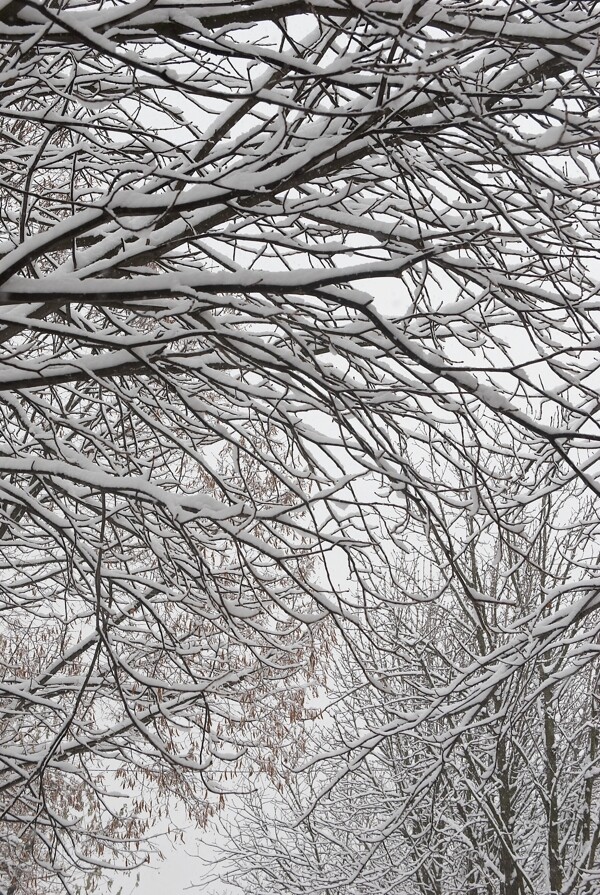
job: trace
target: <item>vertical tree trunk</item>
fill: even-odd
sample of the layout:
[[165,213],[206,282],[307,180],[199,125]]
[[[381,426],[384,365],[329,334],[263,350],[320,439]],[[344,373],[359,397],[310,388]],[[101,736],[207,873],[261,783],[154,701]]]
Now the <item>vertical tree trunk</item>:
[[[583,813],[581,827],[581,835],[582,843],[586,853],[586,865],[588,870],[592,870],[596,863],[596,855],[598,847],[598,829],[596,825],[592,828],[592,811],[594,800],[594,791],[595,777],[589,774],[585,783]],[[595,764],[598,754],[600,743],[598,728],[599,713],[598,708],[598,695],[597,691],[598,677],[590,683],[590,718],[589,741],[589,759],[591,767]],[[585,895],[592,895],[594,883],[589,879],[584,889]]]
[[542,701],[544,730],[546,801],[547,823],[547,852],[549,887],[552,895],[557,895],[561,892],[563,883],[563,875],[560,851],[560,834],[558,798],[556,786],[557,766],[555,724],[553,716],[553,693],[551,687],[544,690]]
[[506,741],[501,739],[498,744],[497,753],[497,761],[500,784],[500,814],[502,821],[503,832],[500,848],[500,863],[503,876],[500,888],[501,895],[521,895],[522,889],[521,880],[517,865],[514,859],[512,836],[514,820],[513,792],[506,745]]

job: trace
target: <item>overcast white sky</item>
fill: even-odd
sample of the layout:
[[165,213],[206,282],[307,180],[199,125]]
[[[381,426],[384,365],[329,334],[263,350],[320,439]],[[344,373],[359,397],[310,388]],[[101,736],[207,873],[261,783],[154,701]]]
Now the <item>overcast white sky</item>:
[[200,828],[197,832],[190,829],[186,836],[186,842],[170,846],[166,839],[161,840],[161,848],[165,856],[163,863],[155,860],[152,865],[128,875],[116,874],[111,895],[178,895],[188,892],[192,895],[199,892],[203,895],[233,895],[233,890],[215,883],[203,884],[201,879],[207,871],[206,864],[196,855],[201,854],[210,859],[214,856],[210,846],[205,840],[209,834]]

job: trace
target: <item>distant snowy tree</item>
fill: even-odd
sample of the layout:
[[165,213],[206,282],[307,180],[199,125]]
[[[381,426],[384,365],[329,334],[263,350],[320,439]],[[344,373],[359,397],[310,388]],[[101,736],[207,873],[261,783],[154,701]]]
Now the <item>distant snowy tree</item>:
[[[183,798],[196,817],[211,811],[224,786],[224,768],[282,748],[290,725],[331,630],[339,642],[381,637],[375,608],[400,552],[428,540],[445,556],[447,577],[476,621],[495,599],[462,562],[466,519],[479,531],[512,538],[522,507],[541,512],[550,494],[575,486],[598,497],[598,190],[600,2],[490,0],[287,0],[195,3],[190,0],[0,0],[0,634],[5,645],[0,718],[0,862],[6,887],[21,886],[13,857],[24,850],[41,875],[73,887],[72,872],[146,859],[137,846],[148,820],[146,786]],[[570,566],[539,632],[502,665],[507,680],[550,641],[567,645],[600,605],[594,549],[581,569]],[[468,680],[474,719],[498,672],[493,651]],[[376,694],[383,678],[356,649],[359,671]],[[597,511],[572,524],[594,544]]]
[[[315,719],[305,718],[307,746],[302,765],[292,772],[286,760],[274,782],[264,777],[240,809],[236,826],[223,831],[230,865],[224,877],[252,895],[349,895],[527,895],[589,895],[598,891],[600,832],[600,691],[597,667],[599,624],[582,618],[565,637],[553,638],[557,610],[571,611],[571,597],[565,600],[561,584],[575,565],[584,565],[590,544],[568,517],[567,507],[547,504],[545,513],[494,551],[487,536],[468,531],[463,561],[480,580],[491,600],[475,615],[446,573],[443,558],[435,553],[405,559],[397,568],[397,590],[383,595],[371,618],[377,636],[358,636],[340,649],[327,688],[330,703]],[[366,686],[362,669],[367,665],[379,676],[379,689]],[[552,511],[562,510],[562,525],[552,524]],[[532,658],[531,647],[541,638],[546,641]],[[581,595],[589,584],[581,578]]]

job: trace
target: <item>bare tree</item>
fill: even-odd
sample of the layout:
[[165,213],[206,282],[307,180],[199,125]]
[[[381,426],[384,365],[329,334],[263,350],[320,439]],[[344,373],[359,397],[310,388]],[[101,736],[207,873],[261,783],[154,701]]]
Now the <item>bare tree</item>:
[[[0,248],[0,509],[2,634],[8,641],[2,700],[0,791],[7,841],[23,843],[45,874],[54,867],[68,886],[69,866],[112,864],[142,833],[145,812],[112,804],[110,775],[150,779],[208,809],[198,777],[220,797],[222,762],[259,749],[289,693],[302,686],[319,650],[320,626],[328,615],[340,639],[373,630],[369,616],[393,555],[425,534],[438,545],[474,619],[489,599],[465,571],[455,534],[467,517],[510,534],[518,508],[537,506],[575,481],[597,495],[597,361],[598,71],[599,3],[454,0],[349,4],[347,0],[197,3],[3,0],[0,4],[0,216],[3,232]],[[561,644],[600,603],[592,561],[586,586],[576,574],[564,582],[560,607],[532,640],[528,661],[550,640]],[[492,656],[468,682],[483,697],[498,666]],[[379,673],[363,663],[362,673],[377,692]],[[33,647],[23,662],[16,640],[22,635]],[[506,678],[512,674],[510,644],[502,648]],[[507,474],[506,456],[519,460]]]
[[[533,658],[526,653],[541,629],[551,630],[563,600],[562,585],[576,566],[583,570],[590,544],[563,508],[548,502],[545,514],[499,545],[468,526],[464,561],[485,585],[490,602],[475,616],[446,572],[443,557],[435,551],[402,561],[397,570],[397,591],[383,595],[372,620],[379,637],[356,638],[340,650],[326,688],[330,702],[309,725],[306,753],[294,769],[286,760],[274,784],[262,778],[254,796],[246,799],[234,829],[223,830],[230,862],[227,881],[258,895],[308,895],[314,893],[365,895],[388,892],[398,895],[559,895],[588,895],[598,889],[598,848],[600,841],[598,670],[598,623],[585,619],[575,625],[568,639],[548,644]],[[378,691],[365,684],[363,669],[369,666],[380,678]],[[478,671],[495,662],[483,688]]]

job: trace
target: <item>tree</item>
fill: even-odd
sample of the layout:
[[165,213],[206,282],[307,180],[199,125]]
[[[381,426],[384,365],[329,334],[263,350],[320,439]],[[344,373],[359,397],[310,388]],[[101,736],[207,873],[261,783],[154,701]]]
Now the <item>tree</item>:
[[[290,774],[289,762],[284,785],[263,780],[256,795],[241,807],[237,828],[222,831],[229,839],[227,880],[256,895],[307,895],[311,893],[366,895],[387,892],[397,895],[523,895],[527,893],[587,895],[597,891],[600,834],[598,672],[592,661],[597,658],[598,622],[581,621],[568,639],[547,643],[532,662],[526,652],[540,628],[552,628],[566,574],[584,566],[589,545],[562,507],[548,503],[544,514],[494,550],[485,533],[468,530],[463,562],[475,569],[491,600],[477,615],[469,611],[437,551],[401,561],[397,573],[398,591],[381,595],[375,626],[381,637],[345,645],[328,682],[330,705],[311,726],[310,744],[302,766]],[[483,691],[472,684],[478,670],[492,663],[496,679]],[[365,686],[361,666],[368,665],[380,675],[380,693]],[[509,675],[503,667],[507,658],[512,667]],[[435,601],[418,603],[438,592]]]
[[[599,2],[382,2],[354,5],[343,0],[222,3],[1,0],[0,5],[2,143],[0,149],[1,490],[2,634],[10,642],[2,700],[0,788],[7,842],[22,842],[44,874],[56,870],[68,886],[69,866],[109,864],[142,834],[144,810],[116,809],[103,787],[142,776],[207,806],[194,778],[219,791],[223,761],[259,748],[288,689],[304,682],[328,616],[342,639],[369,630],[370,612],[396,551],[425,533],[439,545],[474,614],[486,600],[462,566],[454,533],[467,515],[510,533],[519,506],[536,507],[577,480],[595,496],[598,433],[596,384],[597,88],[596,48],[600,25]],[[578,576],[564,583],[564,606],[549,623],[554,638],[566,637],[597,608],[596,576],[590,561],[590,583],[582,590]],[[503,457],[519,460],[508,480]],[[487,688],[484,671],[476,681],[483,700]],[[377,671],[361,668],[376,691]]]

